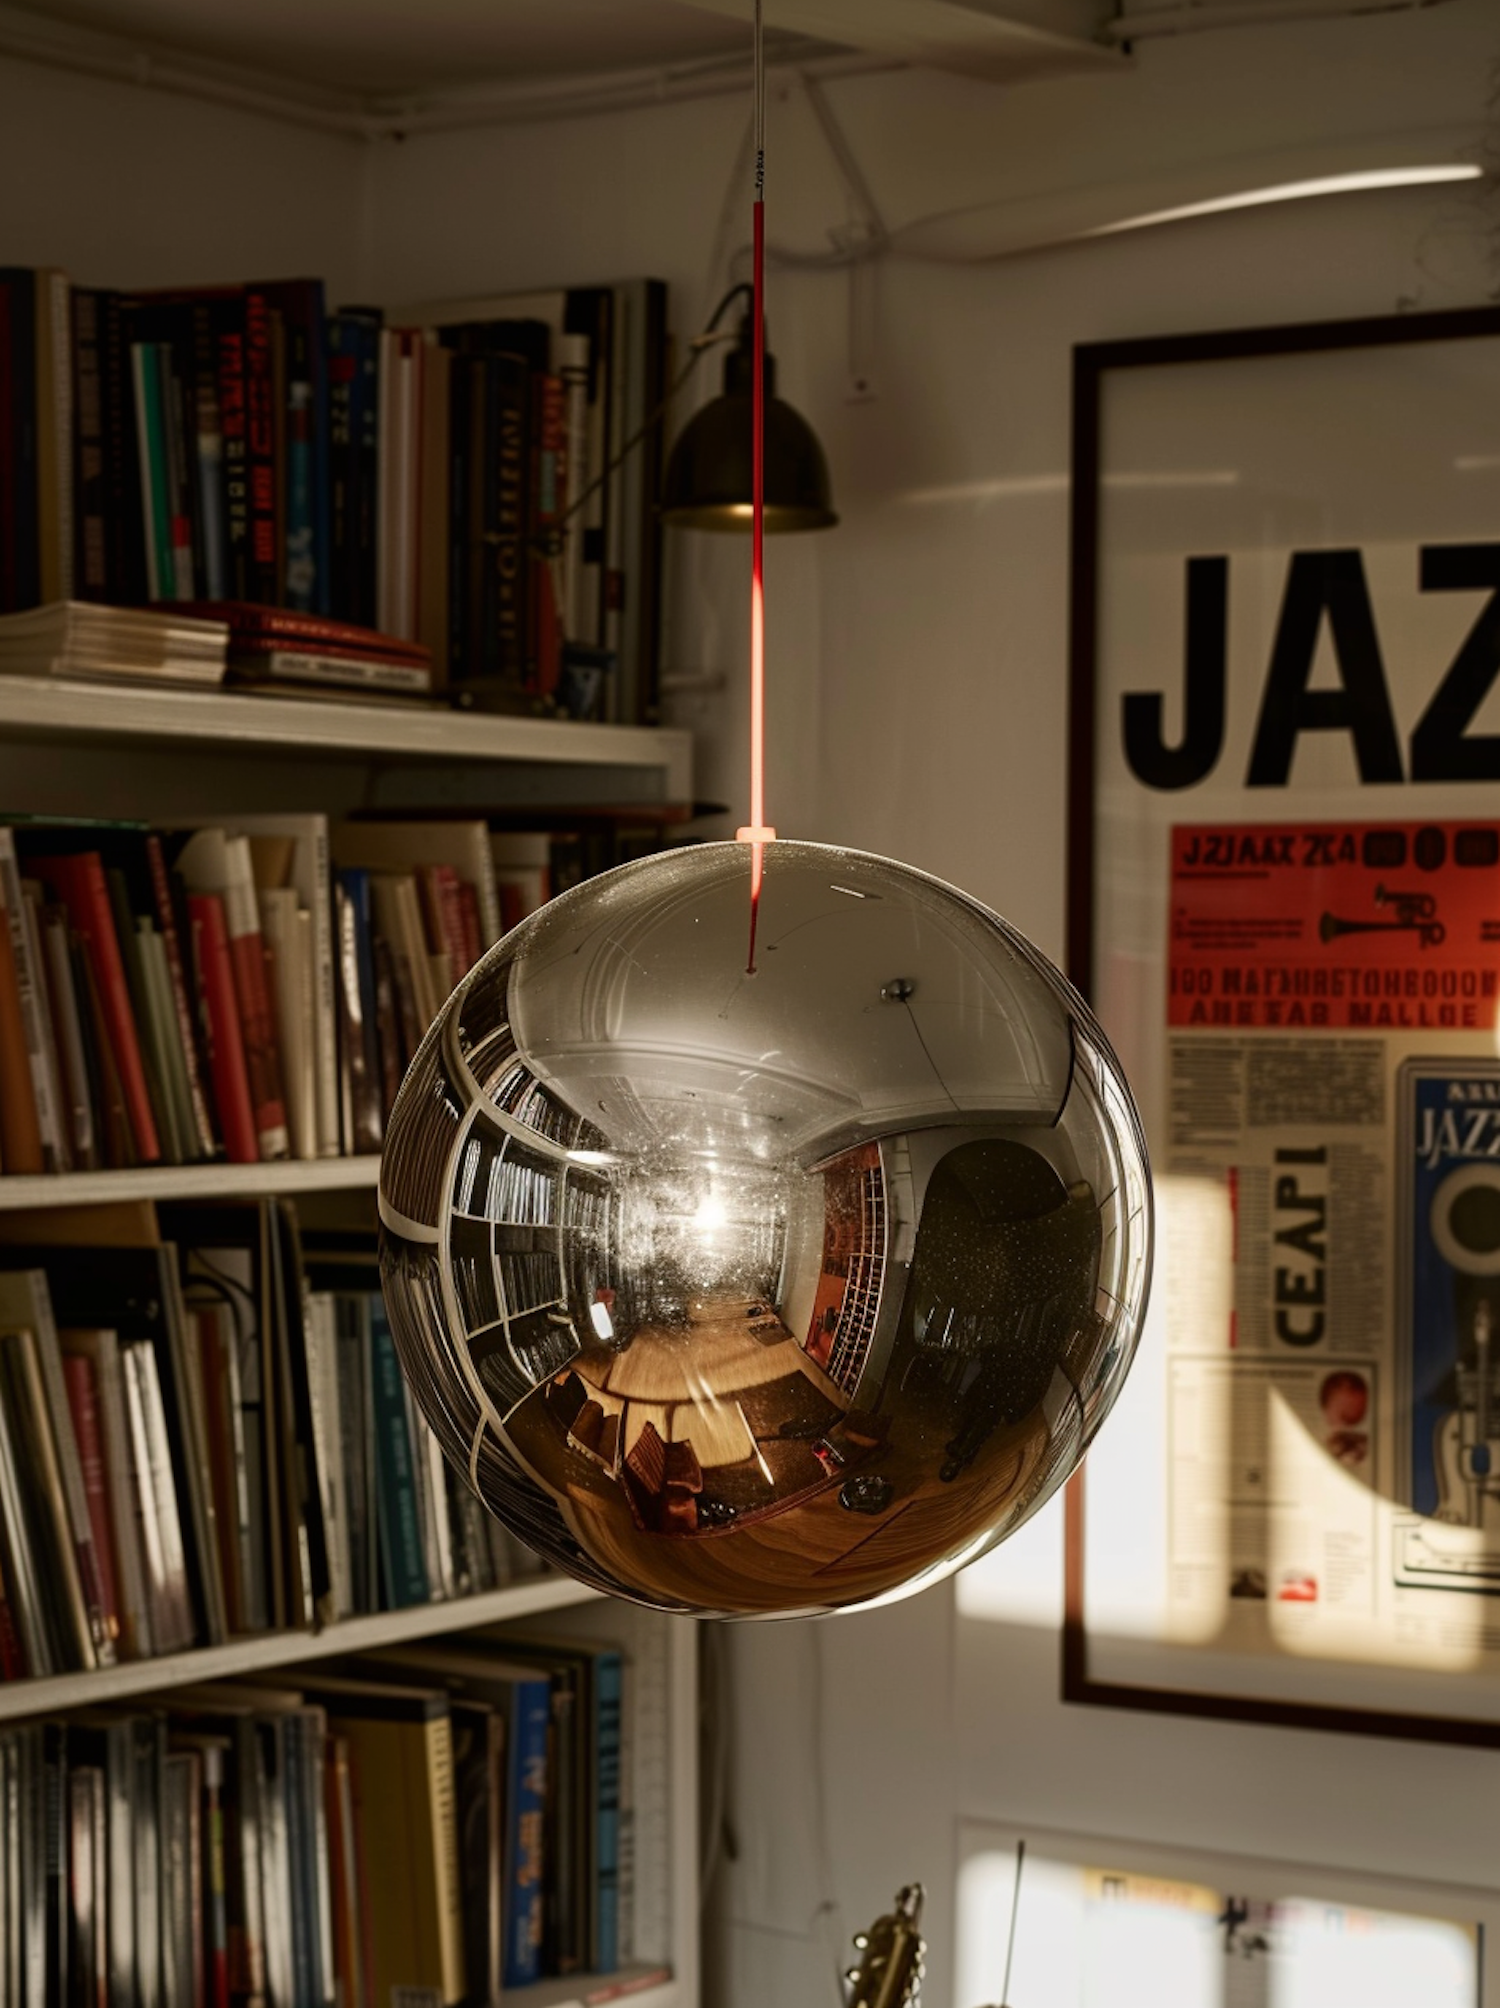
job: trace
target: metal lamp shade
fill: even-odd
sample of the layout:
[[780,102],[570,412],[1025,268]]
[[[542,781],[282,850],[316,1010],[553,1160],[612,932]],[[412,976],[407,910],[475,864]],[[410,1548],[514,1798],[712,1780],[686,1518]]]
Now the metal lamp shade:
[[[752,517],[752,357],[743,341],[726,359],[723,391],[689,420],[672,448],[665,474],[662,519],[675,526],[718,531],[749,531]],[[764,471],[764,526],[767,533],[823,529],[835,525],[827,463],[815,433],[795,409],[775,395],[775,358],[765,356]]]

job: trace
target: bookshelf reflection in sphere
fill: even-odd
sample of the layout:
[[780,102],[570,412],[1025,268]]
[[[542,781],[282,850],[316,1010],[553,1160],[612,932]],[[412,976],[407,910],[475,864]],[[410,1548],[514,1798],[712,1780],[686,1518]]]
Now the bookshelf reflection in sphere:
[[1024,938],[975,901],[905,866],[865,854],[782,840],[766,847],[754,975],[747,973],[751,853],[745,844],[689,846],[610,871],[556,898],[495,946],[455,991],[415,1057],[392,1114],[380,1179],[383,1290],[402,1365],[445,1451],[507,1528],[584,1583],[663,1609],[708,1614],[803,1614],[856,1606],[931,1583],[1015,1530],[1070,1474],[1119,1391],[1140,1332],[1150,1259],[1150,1188],[1139,1122],[1117,1062],[1079,997]]

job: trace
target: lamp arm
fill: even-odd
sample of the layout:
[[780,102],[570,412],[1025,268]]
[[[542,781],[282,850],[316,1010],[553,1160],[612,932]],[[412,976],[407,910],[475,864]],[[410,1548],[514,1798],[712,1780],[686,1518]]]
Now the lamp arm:
[[707,348],[727,337],[718,324],[734,300],[742,295],[753,300],[753,289],[748,282],[740,282],[730,288],[716,306],[703,329],[689,341],[688,359],[659,402],[634,433],[621,445],[596,478],[569,505],[551,529],[547,549],[552,550],[552,540],[599,491],[613,474],[663,419],[677,396],[694,372]]

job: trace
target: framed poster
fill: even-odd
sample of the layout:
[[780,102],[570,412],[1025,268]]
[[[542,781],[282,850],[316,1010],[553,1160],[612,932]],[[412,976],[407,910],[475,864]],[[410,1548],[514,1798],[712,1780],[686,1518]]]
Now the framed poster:
[[[1424,2008],[1500,2008],[1500,1977],[1484,1954],[1500,1919],[1494,1890],[1454,1887],[1142,1841],[964,1820],[958,1830],[956,2001],[997,2000],[1009,1965],[1008,1999],[1036,2008],[1117,2008],[1120,2003],[1150,2000],[1154,2008],[1269,2008],[1326,2008],[1329,2003],[1422,2003]],[[1017,1884],[1018,1845],[1026,1846]]]
[[1069,959],[1133,1082],[1152,1153],[1158,1216],[1154,1296],[1140,1358],[1070,1500],[1063,1692],[1080,1700],[1500,1745],[1500,577],[1500,311],[1488,310],[1084,347],[1075,354]]

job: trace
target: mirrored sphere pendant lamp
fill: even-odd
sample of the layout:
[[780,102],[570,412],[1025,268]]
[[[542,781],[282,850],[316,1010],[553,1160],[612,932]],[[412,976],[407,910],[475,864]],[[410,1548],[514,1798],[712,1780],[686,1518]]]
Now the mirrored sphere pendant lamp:
[[381,1276],[391,1335],[416,1400],[461,1479],[519,1540],[587,1585],[651,1607],[699,1616],[800,1616],[872,1606],[934,1583],[1021,1527],[1072,1474],[1119,1393],[1142,1331],[1150,1269],[1153,1207],[1142,1127],[1119,1064],[1081,997],[1025,938],[980,902],[904,863],[777,836],[765,803],[764,532],[832,523],[826,466],[809,428],[777,398],[764,342],[763,65],[759,0],[755,0],[756,176],[753,307],[717,398],[683,431],[668,479],[669,519],[750,530],[749,817],[732,842],[687,844],[592,877],[542,906],[489,950],[462,981],[424,1038],[393,1105],[380,1172]]

